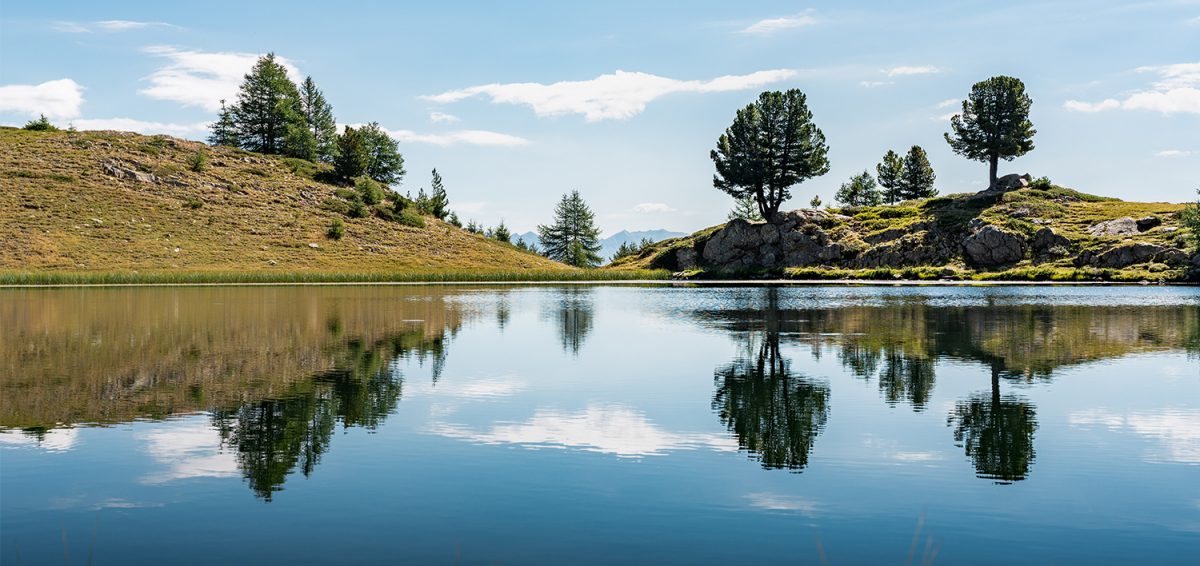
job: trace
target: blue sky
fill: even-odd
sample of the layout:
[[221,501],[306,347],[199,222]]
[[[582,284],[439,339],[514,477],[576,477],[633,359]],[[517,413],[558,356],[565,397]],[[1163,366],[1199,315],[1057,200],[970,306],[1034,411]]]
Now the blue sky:
[[831,147],[831,172],[795,187],[790,207],[803,207],[815,193],[828,202],[842,181],[878,162],[885,151],[919,144],[928,150],[942,194],[981,190],[987,166],[954,155],[940,135],[973,82],[1001,73],[1020,77],[1034,100],[1035,151],[1001,166],[1001,172],[1028,172],[1086,192],[1137,200],[1187,201],[1200,186],[1200,0],[1128,2],[615,2],[199,2],[59,2],[44,0],[0,5],[0,123],[21,124],[40,111],[82,129],[115,128],[201,139],[218,99],[235,97],[237,83],[257,54],[273,51],[324,89],[340,124],[378,121],[400,141],[408,171],[400,191],[428,186],[430,168],[439,168],[458,214],[492,226],[501,219],[518,232],[546,221],[561,193],[578,188],[591,204],[606,235],[624,228],[690,231],[722,221],[732,202],[711,186],[709,151],[738,108],[766,89],[801,88]]

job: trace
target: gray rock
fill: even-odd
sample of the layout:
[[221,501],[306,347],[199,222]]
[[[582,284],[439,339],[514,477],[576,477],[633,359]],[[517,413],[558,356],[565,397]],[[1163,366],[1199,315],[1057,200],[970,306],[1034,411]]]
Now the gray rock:
[[1089,227],[1086,231],[1093,236],[1120,236],[1131,235],[1139,233],[1137,222],[1131,217],[1124,217],[1095,224]]
[[1187,260],[1186,254],[1180,250],[1147,243],[1132,243],[1118,246],[1099,253],[1087,251],[1079,256],[1077,264],[1105,268],[1113,268],[1117,269],[1152,261],[1159,261],[1176,265],[1180,265]]
[[1145,232],[1161,225],[1163,220],[1156,216],[1147,216],[1147,217],[1136,220],[1136,227],[1139,232]]
[[760,222],[752,223],[742,219],[736,219],[731,221],[723,228],[715,233],[705,244],[702,254],[703,259],[706,263],[717,266],[731,266],[735,264],[742,263],[748,258],[752,263],[757,253],[758,248],[763,244],[761,227],[765,224]]
[[1023,238],[992,225],[988,225],[963,240],[962,245],[965,256],[972,263],[982,266],[991,266],[1002,265],[1016,262],[1024,257],[1028,246]]
[[103,168],[106,174],[113,176],[119,179],[131,179],[139,182],[150,183],[158,182],[158,178],[153,174],[141,172],[126,166],[119,161],[114,160],[110,160],[103,163]]
[[676,260],[677,270],[684,271],[695,269],[699,267],[698,262],[698,255],[695,249],[691,247],[685,247],[676,250]]
[[1047,227],[1038,230],[1035,234],[1031,243],[1033,252],[1035,259],[1042,261],[1065,257],[1070,254],[1070,250],[1074,243],[1069,238],[1055,233],[1053,229]]
[[1002,192],[1007,192],[1026,187],[1033,181],[1032,177],[1028,174],[1021,175],[1017,174],[1009,174],[998,178],[994,186],[988,188],[989,191]]

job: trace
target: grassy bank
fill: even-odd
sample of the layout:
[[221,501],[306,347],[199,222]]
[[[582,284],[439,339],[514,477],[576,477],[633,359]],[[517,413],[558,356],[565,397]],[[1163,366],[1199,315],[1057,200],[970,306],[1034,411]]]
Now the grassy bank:
[[669,272],[662,270],[515,270],[509,271],[481,270],[473,271],[380,272],[226,272],[218,271],[180,272],[0,272],[0,285],[118,285],[141,284],[261,284],[319,283],[398,283],[421,282],[530,282],[585,281],[661,280],[669,278]]

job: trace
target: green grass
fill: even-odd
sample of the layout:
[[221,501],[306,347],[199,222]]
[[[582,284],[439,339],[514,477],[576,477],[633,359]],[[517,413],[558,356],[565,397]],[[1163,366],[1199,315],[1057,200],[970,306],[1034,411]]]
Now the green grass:
[[0,285],[11,286],[78,285],[119,285],[142,284],[152,285],[197,284],[249,284],[364,283],[455,282],[526,282],[664,280],[671,276],[668,272],[661,270],[593,270],[584,270],[440,271],[372,272],[216,272],[0,272]]

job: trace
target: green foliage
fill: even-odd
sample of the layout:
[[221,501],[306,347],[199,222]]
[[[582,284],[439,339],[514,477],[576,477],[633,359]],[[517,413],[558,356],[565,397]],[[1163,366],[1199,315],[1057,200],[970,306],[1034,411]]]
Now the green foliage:
[[735,203],[733,208],[729,213],[727,217],[729,220],[740,219],[751,221],[759,221],[763,219],[756,199],[753,195],[748,195],[744,197],[735,199]]
[[816,209],[820,208],[823,203],[819,195],[814,195],[809,204],[811,208]]
[[483,229],[474,219],[470,219],[465,228],[466,232],[477,234],[483,234]]
[[1035,180],[1028,185],[1028,188],[1038,190],[1051,190],[1054,186],[1049,178],[1045,176],[1035,179]]
[[270,154],[286,154],[291,156],[307,158],[312,156],[304,153],[311,149],[310,141],[302,132],[307,130],[301,110],[298,90],[282,64],[278,63],[273,53],[268,53],[257,61],[240,86],[237,101],[230,109],[232,120],[238,135],[239,146],[249,151]]
[[366,154],[366,174],[372,178],[386,184],[398,184],[405,174],[403,158],[399,152],[397,142],[393,139],[381,128],[377,122],[372,122],[359,129]]
[[654,242],[647,238],[643,238],[640,242],[624,242],[619,246],[610,259],[610,262],[615,262],[620,259],[627,257],[631,257],[639,254],[644,250],[653,246]]
[[208,157],[206,152],[201,149],[192,154],[189,158],[188,165],[190,170],[194,172],[200,172],[204,171],[207,165]]
[[511,234],[509,230],[502,220],[499,225],[492,230],[491,233],[492,238],[505,243],[511,243]]
[[882,189],[882,200],[888,204],[895,204],[903,200],[901,196],[901,180],[904,170],[904,161],[894,150],[888,150],[883,159],[876,167],[879,185]]
[[[1190,204],[1179,213],[1180,222],[1184,228],[1189,230],[1191,242],[1196,248],[1197,252],[1200,252],[1200,201]],[[1200,194],[1200,189],[1197,190],[1198,194]]]
[[519,237],[514,245],[521,250],[526,251],[532,253],[540,253],[536,245],[530,242],[526,242],[523,237]]
[[346,126],[343,134],[338,137],[337,142],[338,149],[334,164],[335,175],[346,180],[361,176],[366,173],[369,162],[369,157],[363,136],[358,129]]
[[349,208],[348,207],[347,215],[352,218],[363,218],[369,215],[369,210],[362,200],[356,197],[354,200],[350,201]]
[[431,189],[431,193],[428,199],[427,207],[429,214],[439,219],[445,219],[449,213],[448,204],[448,197],[443,185],[442,178],[435,167],[432,172]]
[[185,206],[190,209],[195,210],[200,208],[205,204],[201,199],[193,197],[189,197],[185,203]]
[[1032,99],[1026,94],[1023,82],[1013,77],[1005,76],[996,76],[973,85],[971,92],[962,104],[962,112],[951,119],[952,133],[943,134],[955,153],[970,159],[989,163],[989,186],[995,186],[998,159],[1011,160],[1034,149],[1032,137],[1036,133],[1029,118]]
[[383,201],[385,197],[385,189],[377,182],[366,176],[361,176],[355,179],[355,189],[359,197],[366,205],[374,205]]
[[423,217],[415,211],[411,209],[405,209],[399,213],[397,221],[402,224],[409,226],[421,228],[425,226],[425,221]]
[[823,133],[812,121],[812,113],[807,107],[805,94],[796,89],[785,91],[763,92],[755,102],[738,111],[732,124],[718,140],[717,147],[709,154],[715,165],[714,186],[737,199],[752,197],[756,200],[761,216],[769,219],[778,211],[781,204],[791,197],[789,188],[810,178],[825,174],[829,169],[828,150]]
[[345,235],[345,225],[342,219],[338,218],[334,218],[330,223],[329,227],[326,234],[330,239],[339,240]]
[[345,215],[349,215],[350,205],[347,201],[333,198],[327,198],[322,202],[321,207],[323,209],[332,212]]
[[331,105],[327,102],[321,90],[317,88],[311,76],[307,76],[299,88],[300,110],[308,130],[312,135],[315,159],[327,163],[333,163],[337,154],[337,137],[336,125]]
[[447,223],[459,228],[462,228],[462,223],[455,212],[450,212],[447,216],[445,220]]
[[911,200],[929,198],[937,196],[937,190],[933,187],[936,176],[924,150],[920,146],[914,145],[910,149],[904,159],[902,173],[899,179],[897,190],[901,200]]
[[26,130],[37,131],[59,131],[59,128],[50,123],[45,115],[41,114],[38,119],[27,122],[22,128]]
[[217,146],[240,147],[240,139],[237,124],[233,116],[232,110],[226,105],[226,101],[223,98],[220,102],[221,107],[218,116],[218,120],[209,126],[210,132],[207,140],[210,145]]
[[556,207],[554,219],[550,225],[539,225],[537,229],[545,257],[577,267],[596,267],[602,260],[598,254],[601,247],[599,240],[600,230],[594,226],[594,214],[582,198],[577,190],[564,194]]
[[847,183],[843,183],[835,196],[836,200],[847,206],[875,206],[882,203],[882,198],[875,181],[867,170],[860,174],[853,176]]

